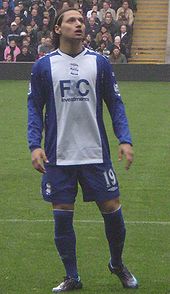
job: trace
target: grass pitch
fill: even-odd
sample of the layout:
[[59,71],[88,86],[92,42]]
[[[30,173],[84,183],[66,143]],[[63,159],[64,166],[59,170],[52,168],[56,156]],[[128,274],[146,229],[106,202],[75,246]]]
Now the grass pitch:
[[[124,253],[124,259],[125,263],[138,279],[141,287],[137,290],[124,290],[117,279],[108,272],[107,265],[109,258],[107,243],[105,239],[102,219],[94,203],[86,204],[82,202],[81,191],[79,191],[75,213],[75,228],[77,235],[77,250],[79,270],[84,286],[80,293],[89,294],[121,294],[126,293],[151,294],[170,294],[170,221],[169,217],[170,173],[170,83],[132,82],[120,82],[119,87],[125,104],[133,139],[135,155],[135,162],[127,173],[124,168],[125,162],[118,163],[117,144],[113,134],[111,122],[108,114],[105,110],[105,119],[111,148],[111,152],[120,185],[123,210],[127,228],[127,235]],[[64,275],[64,269],[56,252],[53,240],[53,221],[51,207],[42,200],[39,191],[40,175],[32,169],[29,152],[27,146],[26,133],[27,115],[26,106],[28,82],[22,81],[0,81],[0,115],[1,119],[0,130],[1,161],[0,180],[0,294],[46,294],[51,293],[51,288],[61,281]]]

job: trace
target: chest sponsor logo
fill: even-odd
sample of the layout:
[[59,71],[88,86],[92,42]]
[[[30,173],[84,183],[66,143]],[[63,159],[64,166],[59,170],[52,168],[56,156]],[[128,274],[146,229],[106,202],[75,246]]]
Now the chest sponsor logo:
[[90,86],[89,82],[85,79],[81,79],[79,80],[62,80],[60,81],[60,85],[61,101],[64,102],[85,101],[89,101],[89,99],[88,95],[90,91]]

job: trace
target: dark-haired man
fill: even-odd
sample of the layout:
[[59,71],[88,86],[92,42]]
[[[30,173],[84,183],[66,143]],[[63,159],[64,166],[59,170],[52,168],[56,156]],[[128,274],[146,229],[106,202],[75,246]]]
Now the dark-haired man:
[[[133,160],[132,142],[123,103],[108,60],[94,51],[82,48],[85,31],[85,25],[82,15],[75,9],[71,8],[60,12],[55,21],[54,28],[54,41],[56,50],[42,58],[33,66],[30,91],[28,99],[28,139],[34,168],[43,174],[42,183],[42,193],[45,200],[52,203],[55,226],[55,243],[66,271],[66,277],[62,283],[53,289],[54,293],[82,289],[82,283],[78,274],[76,254],[76,238],[73,226],[74,205],[79,182],[81,186],[84,201],[95,201],[99,208],[104,219],[106,236],[109,244],[111,258],[109,262],[109,270],[119,278],[125,288],[138,288],[137,280],[122,263],[122,253],[125,237],[125,227],[121,210],[118,182],[111,162],[108,142],[103,120],[102,107],[104,99],[111,116],[115,133],[119,142],[119,159],[121,160],[124,154],[126,161],[126,168],[128,170]],[[45,124],[45,150],[41,146],[41,141],[44,124]],[[44,119],[42,114],[45,105],[46,111]]]

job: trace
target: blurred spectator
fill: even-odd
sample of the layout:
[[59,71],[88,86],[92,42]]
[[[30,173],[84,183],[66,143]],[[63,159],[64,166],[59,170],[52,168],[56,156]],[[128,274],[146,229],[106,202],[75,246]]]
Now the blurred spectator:
[[24,4],[21,0],[20,2],[19,0],[18,5],[20,9],[20,12],[21,18],[27,17],[28,15],[28,11],[25,9]]
[[14,21],[17,25],[17,30],[20,35],[21,32],[25,32],[26,28],[22,23],[21,21],[21,17],[20,16],[16,16]]
[[121,7],[117,10],[117,18],[116,18],[120,25],[124,24],[130,26],[128,27],[132,27],[134,21],[134,17],[132,9],[129,8],[129,6],[128,1],[123,1],[123,3]]
[[0,61],[3,61],[4,59],[4,53],[6,46],[6,40],[3,35],[2,31],[0,31]]
[[14,62],[12,59],[12,55],[11,54],[7,54],[6,57],[6,58],[5,62]]
[[34,9],[34,8],[30,11],[32,12],[28,14],[26,22],[27,22],[27,26],[29,23],[31,26],[36,28],[37,29],[41,27],[42,23],[42,19],[41,15],[38,15],[38,13],[37,9]]
[[[60,4],[59,10],[64,9],[66,9],[70,7],[70,5],[69,1],[65,0],[66,1],[61,1]],[[77,2],[73,3],[76,4],[76,3]],[[79,6],[79,5],[78,4],[78,6]]]
[[56,10],[52,4],[50,0],[46,0],[45,3],[44,7],[44,11],[48,11],[50,19],[50,27],[52,27],[54,20],[55,16],[57,15],[57,11]]
[[45,39],[44,45],[43,43],[39,48],[39,52],[38,56],[40,57],[43,56],[48,53],[53,51],[54,49],[52,43],[52,39],[48,37],[46,38]]
[[[15,1],[11,0],[6,1],[8,2],[9,10],[10,8],[12,12],[14,9],[14,5],[15,7],[14,2]],[[3,2],[5,2],[5,0],[0,0],[0,10],[3,6]]]
[[7,60],[7,56],[10,54],[12,58],[12,61],[16,61],[16,58],[19,53],[20,55],[20,51],[19,47],[17,47],[15,40],[11,40],[9,43],[9,46],[6,46],[5,50],[4,51],[4,58],[5,62]]
[[87,11],[89,11],[91,6],[90,5],[88,1],[86,0],[77,0],[77,2],[79,6],[80,9],[81,7],[85,15],[87,15]]
[[40,41],[37,49],[38,53],[38,57],[39,55],[41,46],[44,45],[45,45],[45,39],[47,38],[43,37],[42,37]]
[[126,48],[125,53],[126,58],[128,59],[130,57],[131,53],[130,54],[131,50],[132,38],[130,34],[129,34],[127,30],[127,26],[125,25],[121,25],[119,34],[120,38],[120,42],[121,46],[124,46]]
[[111,8],[111,5],[109,1],[104,1],[103,4],[103,8],[100,9],[99,16],[100,21],[102,22],[105,18],[106,13],[109,12],[111,13],[114,20],[116,20],[116,15],[115,10]]
[[99,54],[103,55],[108,58],[110,54],[110,51],[107,47],[107,45],[105,41],[101,41],[98,48],[96,50]]
[[34,56],[35,60],[38,54],[37,50],[37,46],[33,46],[31,43],[31,41],[30,36],[26,36],[26,38],[25,36],[22,42],[22,46],[27,46],[29,51],[29,52]]
[[122,3],[122,0],[112,0],[111,3],[113,5],[111,5],[114,10],[117,11],[118,8],[121,7]]
[[12,17],[12,21],[14,21],[16,16],[19,16],[21,20],[22,24],[26,25],[27,18],[28,17],[24,15],[21,11],[20,6],[18,6],[18,5],[14,7],[13,16]]
[[95,38],[97,34],[100,30],[100,25],[96,23],[94,18],[92,17],[91,17],[87,20],[86,27],[86,35],[89,34],[91,35],[92,39],[96,39]]
[[43,24],[41,30],[38,31],[37,36],[38,43],[39,43],[42,37],[46,37],[44,38],[50,37],[51,33],[49,23],[49,19],[45,17],[43,19]]
[[97,15],[97,12],[96,11],[92,11],[91,16],[95,19],[95,23],[97,23],[100,27],[101,25],[101,23]]
[[115,46],[113,49],[113,50],[110,55],[109,58],[111,64],[127,64],[127,61],[125,55],[121,53],[119,48]]
[[17,22],[12,22],[7,36],[7,44],[8,42],[8,45],[11,40],[15,40],[16,43],[19,43],[20,41],[20,31],[16,23]]
[[125,55],[126,55],[126,49],[125,45],[121,43],[121,41],[120,36],[116,36],[114,40],[114,46],[115,46],[120,49],[120,52]]
[[104,38],[102,37],[107,35],[108,39],[112,44],[113,42],[113,40],[111,35],[108,31],[106,27],[103,25],[102,25],[100,30],[97,34],[95,40],[98,47],[99,45],[103,39]]
[[105,15],[105,19],[103,20],[102,25],[106,27],[108,31],[111,35],[114,40],[115,35],[118,33],[119,27],[117,23],[113,18],[111,12],[107,12]]
[[92,16],[92,12],[96,12],[97,13],[97,17],[99,17],[99,13],[98,6],[97,5],[93,5],[92,7],[93,8],[88,11],[86,16],[88,17],[86,18],[90,18]]
[[6,12],[5,13],[5,9],[3,8],[1,8],[0,11],[0,31],[1,29],[4,34],[4,37],[6,37],[8,33],[9,29],[8,24],[10,24],[10,19]]
[[37,39],[37,31],[33,29],[31,25],[29,23],[26,27],[26,31],[27,37],[30,37],[30,43],[33,47],[37,47],[38,42]]
[[33,55],[29,52],[29,48],[26,46],[22,46],[21,51],[21,53],[17,55],[16,60],[16,62],[31,62],[35,61],[35,59]]
[[92,35],[88,34],[87,35],[85,38],[84,42],[83,43],[85,47],[92,50],[96,50],[97,46],[95,40],[92,40],[91,36]]

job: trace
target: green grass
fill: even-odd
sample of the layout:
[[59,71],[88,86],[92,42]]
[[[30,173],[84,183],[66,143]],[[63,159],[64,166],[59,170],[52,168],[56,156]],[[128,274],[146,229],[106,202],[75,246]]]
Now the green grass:
[[[117,152],[117,142],[113,135],[110,119],[106,111],[105,116],[113,161],[119,178],[124,216],[127,223],[127,236],[124,257],[125,262],[135,274],[139,280],[140,286],[139,290],[124,290],[117,279],[108,273],[107,266],[109,255],[102,222],[88,223],[78,222],[78,220],[102,220],[99,212],[94,203],[84,204],[79,191],[75,213],[75,229],[77,233],[77,250],[79,270],[84,286],[80,293],[91,294],[95,293],[102,294],[121,294],[126,293],[151,294],[170,294],[170,229],[169,208],[170,184],[170,83],[132,82],[120,82],[119,86],[125,104],[133,139],[135,155],[134,164],[127,173],[124,168],[125,162],[118,163]],[[42,201],[39,191],[40,175],[32,169],[26,138],[26,126],[27,122],[26,101],[28,82],[22,81],[0,81],[0,115],[1,119],[0,130],[1,161],[0,176],[0,294],[30,294],[34,293],[43,294],[51,293],[51,288],[56,285],[56,281],[60,282],[65,273],[55,249],[53,241],[53,228],[51,206]],[[30,222],[33,220],[43,220],[39,222]]]

